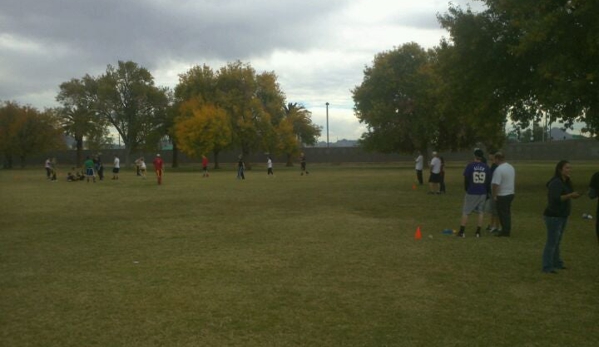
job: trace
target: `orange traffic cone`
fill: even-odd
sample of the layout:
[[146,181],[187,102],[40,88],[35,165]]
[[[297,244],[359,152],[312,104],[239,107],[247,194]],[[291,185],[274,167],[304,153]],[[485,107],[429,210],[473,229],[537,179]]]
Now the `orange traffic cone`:
[[420,240],[422,237],[420,226],[419,225],[414,236],[415,240]]

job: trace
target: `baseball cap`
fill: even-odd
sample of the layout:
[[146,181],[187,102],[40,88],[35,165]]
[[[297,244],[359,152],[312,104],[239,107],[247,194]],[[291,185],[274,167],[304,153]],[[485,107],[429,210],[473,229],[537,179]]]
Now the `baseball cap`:
[[160,154],[156,154],[157,158],[158,157],[162,156]]

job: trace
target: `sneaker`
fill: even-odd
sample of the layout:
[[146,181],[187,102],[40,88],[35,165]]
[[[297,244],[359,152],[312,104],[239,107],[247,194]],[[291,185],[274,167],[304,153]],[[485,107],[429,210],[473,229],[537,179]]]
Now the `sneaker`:
[[476,237],[479,238],[481,237],[481,234],[478,230],[476,233]]
[[456,236],[458,237],[465,238],[465,233],[463,232],[458,232]]
[[491,227],[491,225],[488,225],[485,230],[488,231],[492,231],[494,228]]

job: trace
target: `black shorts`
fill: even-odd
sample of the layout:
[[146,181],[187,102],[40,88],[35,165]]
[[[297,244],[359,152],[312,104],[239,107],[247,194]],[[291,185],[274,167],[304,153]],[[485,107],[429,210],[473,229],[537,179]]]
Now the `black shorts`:
[[428,182],[433,183],[440,183],[441,181],[441,174],[439,173],[431,173]]
[[112,172],[116,174],[118,174],[120,169],[121,168],[113,168]]

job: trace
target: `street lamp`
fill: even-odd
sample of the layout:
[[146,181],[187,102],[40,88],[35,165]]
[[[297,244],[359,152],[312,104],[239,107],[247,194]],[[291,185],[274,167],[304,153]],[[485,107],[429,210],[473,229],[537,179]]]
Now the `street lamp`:
[[328,110],[329,102],[326,102],[326,119],[327,137],[327,147],[329,147],[329,125],[328,114]]

